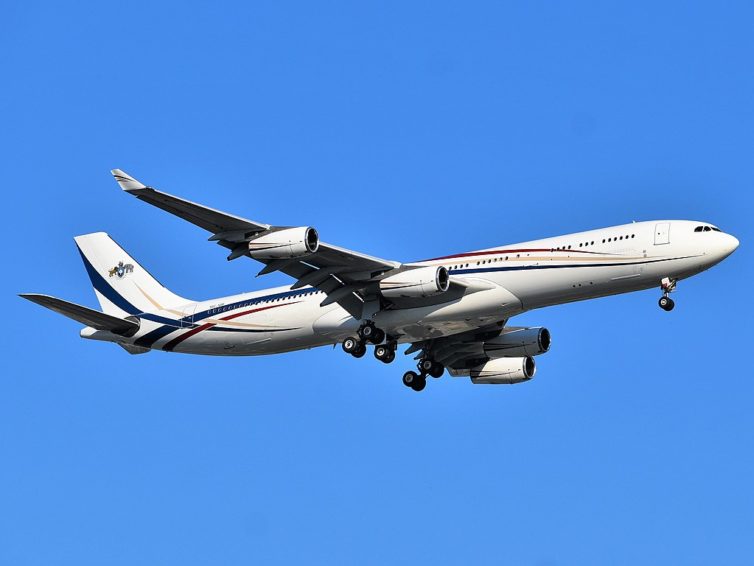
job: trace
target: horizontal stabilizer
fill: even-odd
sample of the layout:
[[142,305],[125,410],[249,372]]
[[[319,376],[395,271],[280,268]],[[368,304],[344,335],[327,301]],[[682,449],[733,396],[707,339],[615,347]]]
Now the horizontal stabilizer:
[[108,331],[125,336],[131,336],[139,330],[139,322],[124,319],[110,315],[73,303],[62,300],[48,295],[36,294],[20,294],[19,296],[95,329]]

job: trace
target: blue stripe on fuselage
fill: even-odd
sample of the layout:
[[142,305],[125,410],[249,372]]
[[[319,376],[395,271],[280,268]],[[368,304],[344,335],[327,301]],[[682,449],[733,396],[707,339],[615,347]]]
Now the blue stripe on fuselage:
[[[184,328],[192,328],[198,326],[198,322],[217,315],[224,314],[242,308],[255,305],[274,300],[302,296],[316,291],[310,288],[299,290],[288,291],[241,300],[214,308],[205,310],[183,318],[172,323],[182,323]],[[161,327],[148,333],[136,341],[137,346],[151,347],[156,342],[178,328],[172,327]],[[291,328],[258,330],[254,329],[233,329],[212,327],[208,329],[213,331],[244,332],[256,333],[263,332],[278,332],[292,330]]]

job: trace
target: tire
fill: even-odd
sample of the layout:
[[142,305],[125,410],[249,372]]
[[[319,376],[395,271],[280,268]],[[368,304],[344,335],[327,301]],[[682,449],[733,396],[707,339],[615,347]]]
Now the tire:
[[415,372],[411,371],[408,371],[404,373],[402,380],[405,386],[413,388],[415,383],[420,380],[420,376]]
[[359,342],[356,338],[352,337],[348,337],[342,342],[342,347],[343,351],[349,354],[353,354],[355,350],[357,350],[359,346]]
[[356,358],[360,358],[364,356],[366,352],[366,348],[364,345],[360,345],[357,349],[353,351],[351,355],[355,357]]
[[426,386],[426,379],[420,377],[420,379],[415,382],[414,383],[411,387],[413,390],[418,392],[423,390]]
[[359,331],[360,338],[367,340],[371,340],[373,336],[375,328],[370,325],[366,325],[361,327]]
[[668,298],[668,303],[666,309],[667,312],[672,311],[675,305],[674,301],[672,299]]
[[420,363],[420,369],[425,373],[430,373],[431,370],[435,364],[436,363],[429,359],[423,359]]
[[374,344],[379,344],[383,342],[385,338],[385,332],[382,330],[378,328],[374,328],[373,331],[372,336],[369,340]]
[[377,359],[381,361],[385,361],[385,357],[386,359],[391,351],[385,346],[377,345],[374,350],[374,354]]
[[386,358],[382,360],[383,362],[387,364],[392,363],[395,359],[395,352],[391,350]]
[[434,378],[438,378],[441,377],[444,373],[445,369],[443,365],[435,362],[429,372],[429,375]]
[[671,311],[674,307],[674,302],[671,298],[663,296],[659,299],[658,303],[660,307],[661,308],[666,311]]

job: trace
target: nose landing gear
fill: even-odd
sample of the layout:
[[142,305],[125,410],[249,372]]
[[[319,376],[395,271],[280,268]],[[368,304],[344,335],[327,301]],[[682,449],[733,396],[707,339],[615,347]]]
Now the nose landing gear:
[[675,290],[677,284],[677,280],[666,277],[662,279],[661,284],[661,288],[663,292],[663,296],[658,300],[659,307],[668,312],[674,309],[675,304],[673,300],[668,295]]

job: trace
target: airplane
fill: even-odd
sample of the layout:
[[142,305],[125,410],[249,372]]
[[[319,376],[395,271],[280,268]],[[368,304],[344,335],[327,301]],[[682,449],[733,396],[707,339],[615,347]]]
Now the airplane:
[[679,281],[705,271],[735,252],[740,241],[707,222],[680,220],[644,221],[407,263],[378,258],[325,243],[313,227],[272,226],[226,213],[148,187],[117,168],[111,172],[124,192],[209,231],[210,240],[229,250],[228,261],[248,257],[264,264],[258,275],[279,271],[295,279],[292,285],[196,302],[173,294],[103,231],[74,237],[102,311],[96,310],[47,295],[26,293],[20,296],[85,325],[80,334],[82,338],[116,343],[132,354],[160,351],[223,356],[266,355],[340,344],[346,353],[360,359],[371,344],[376,359],[387,364],[394,361],[399,344],[409,344],[404,354],[416,354],[416,370],[405,371],[402,383],[416,392],[424,389],[429,376],[469,377],[473,384],[514,384],[532,380],[536,371],[534,357],[548,352],[552,338],[547,328],[508,326],[510,319],[524,312],[548,306],[659,287],[659,306],[667,312],[675,308],[671,295]]

